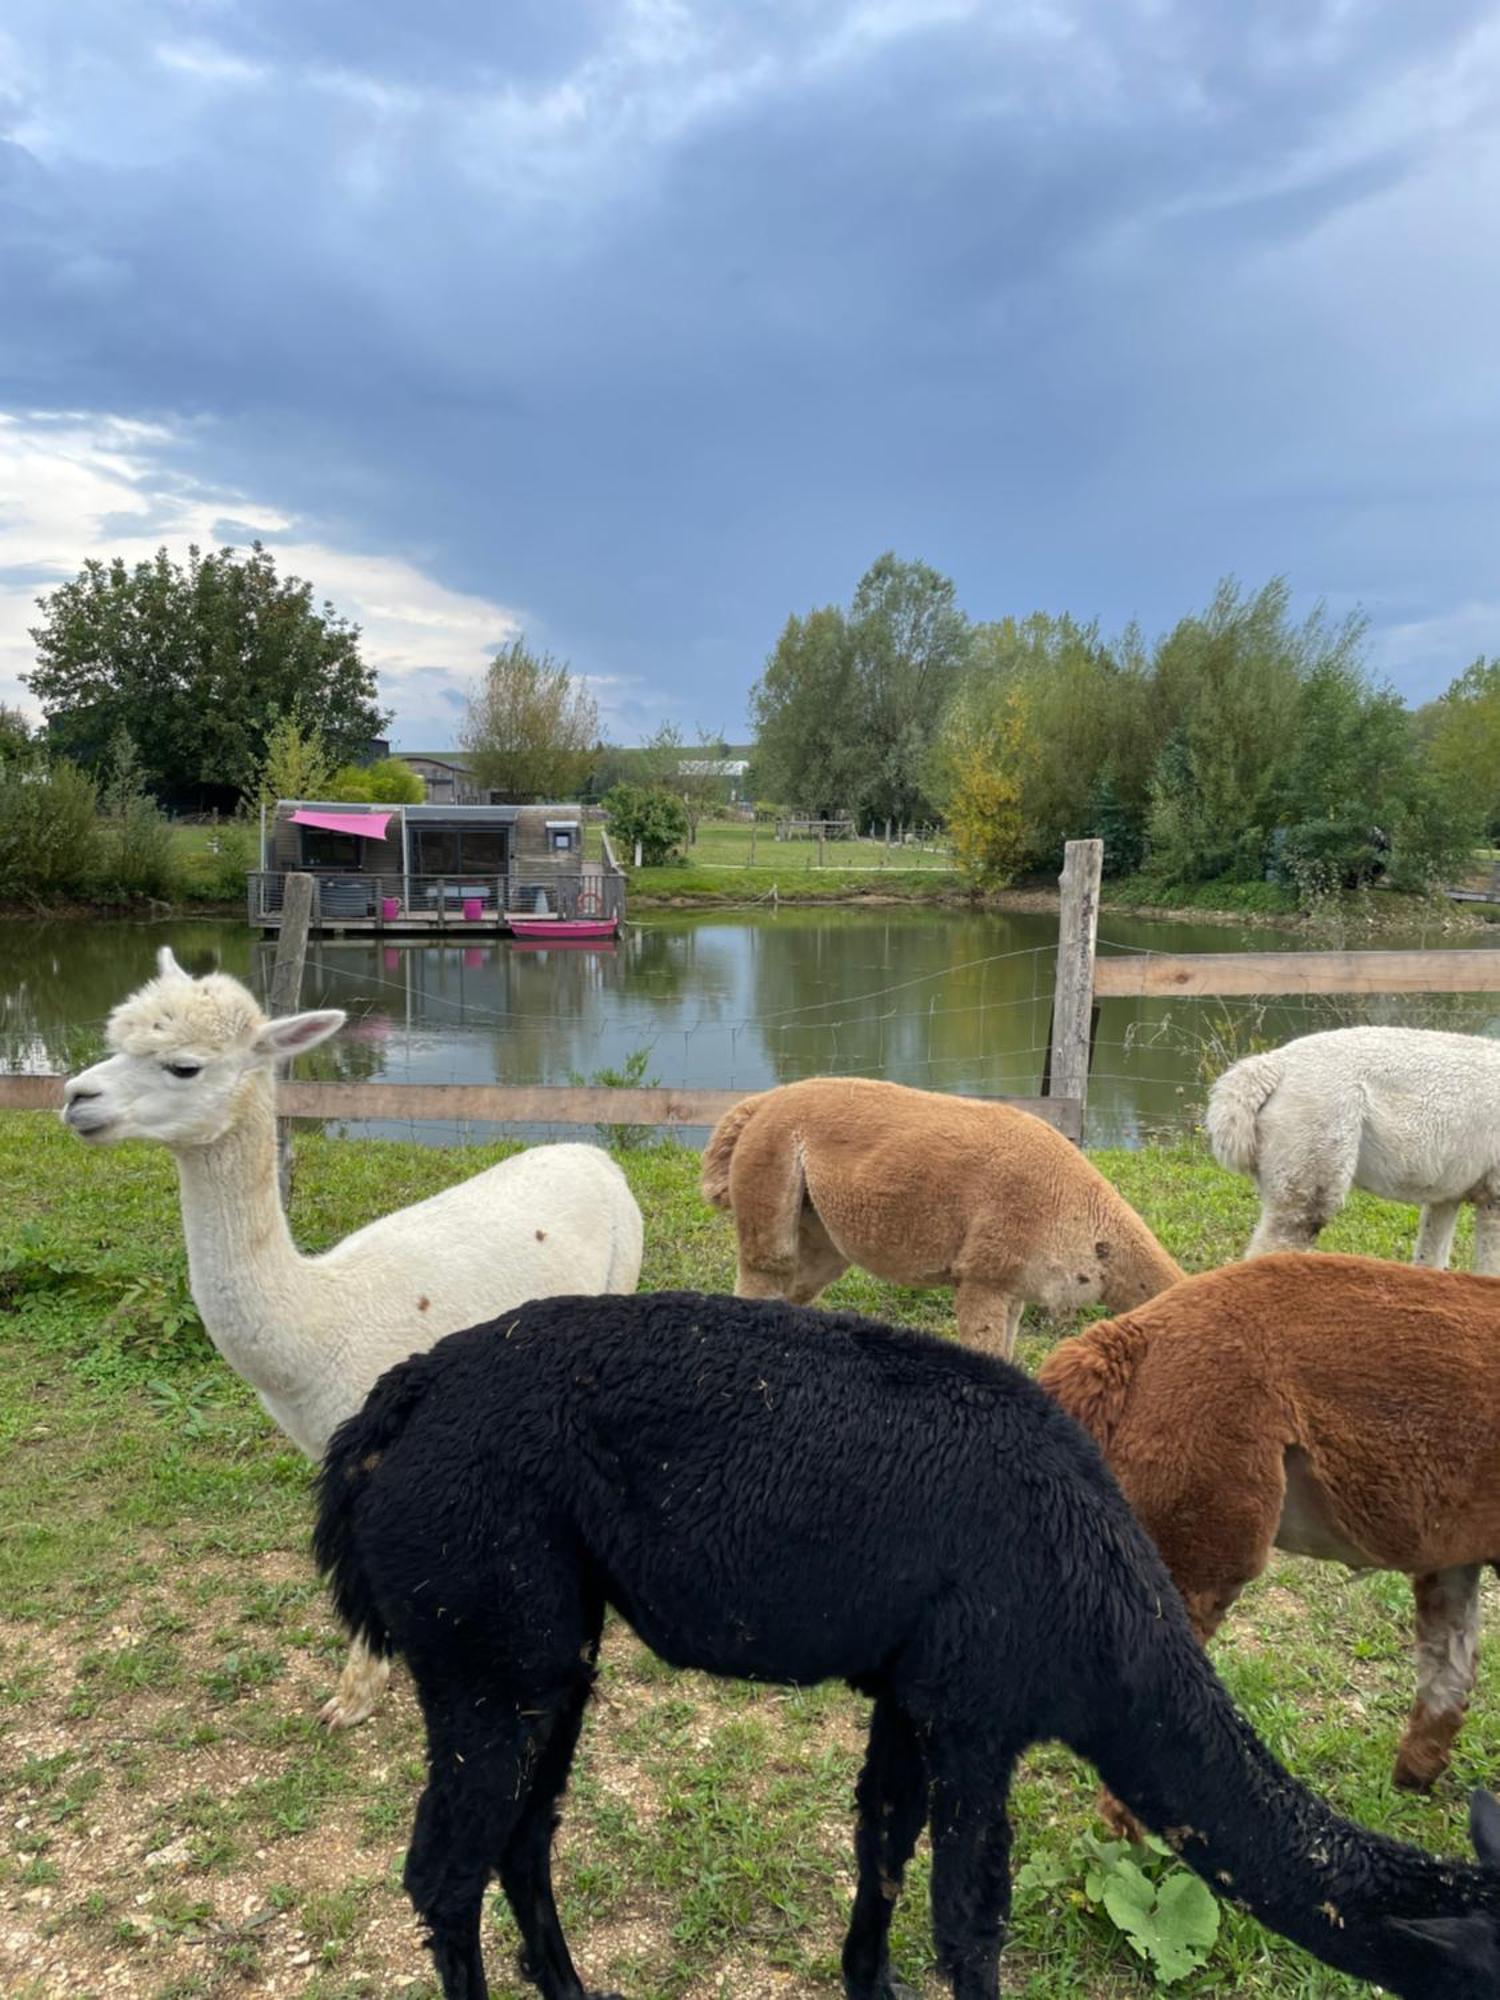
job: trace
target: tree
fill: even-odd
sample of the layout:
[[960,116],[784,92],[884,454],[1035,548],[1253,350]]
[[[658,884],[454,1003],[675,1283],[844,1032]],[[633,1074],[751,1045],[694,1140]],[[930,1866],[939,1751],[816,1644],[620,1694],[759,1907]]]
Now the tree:
[[320,732],[294,713],[275,718],[269,729],[262,758],[247,787],[244,802],[253,809],[269,810],[280,799],[306,800],[327,798],[333,778],[333,765]]
[[389,718],[377,707],[375,675],[359,654],[359,631],[326,604],[316,609],[310,583],[278,576],[273,555],[257,542],[243,555],[228,547],[205,554],[191,547],[185,569],[162,547],[151,562],[89,561],[75,580],[38,600],[44,621],[32,630],[38,664],[25,680],[46,714],[49,744],[94,772],[103,771],[115,733],[123,726],[139,747],[143,780],[165,802],[181,808],[229,807],[247,772],[260,762],[275,719],[298,709],[314,716],[333,761],[357,758]]
[[167,898],[175,888],[177,875],[170,824],[146,788],[140,756],[130,733],[121,727],[112,740],[104,784],[98,797],[101,815],[99,853],[100,886],[111,896]]
[[420,804],[426,796],[426,782],[400,758],[391,756],[367,766],[345,765],[333,774],[324,796],[337,801],[395,804]]
[[28,717],[19,709],[0,702],[0,767],[7,763],[28,762],[35,756],[38,746]]
[[864,739],[869,775],[855,803],[859,813],[908,821],[931,810],[922,780],[928,752],[941,717],[969,660],[972,627],[957,606],[954,584],[923,561],[902,561],[889,551],[873,564],[856,588],[849,619],[858,699],[853,721]]
[[1027,858],[1028,838],[1023,806],[1028,766],[1036,753],[1028,733],[1025,697],[1013,689],[985,732],[972,731],[953,753],[953,780],[947,808],[947,822],[957,862],[974,889],[997,889],[1011,881]]
[[620,845],[622,859],[632,859],[636,844],[640,843],[643,865],[657,867],[679,853],[689,835],[688,815],[681,800],[663,787],[620,783],[607,794],[603,802],[608,815],[607,826],[611,837]]
[[953,584],[925,563],[903,561],[887,552],[861,578],[848,613],[831,606],[789,620],[751,696],[757,734],[757,784],[801,810],[826,819],[846,813],[911,819],[929,808],[924,776],[934,735],[968,659],[971,626],[956,606]]
[[1432,770],[1462,788],[1481,808],[1486,829],[1493,836],[1500,833],[1500,656],[1489,660],[1482,656],[1452,682],[1439,701],[1428,705],[1417,717]]
[[43,901],[87,889],[98,857],[97,793],[93,781],[69,761],[58,759],[31,771],[10,764],[0,770],[0,897],[22,897]]
[[494,656],[482,681],[472,693],[459,736],[479,785],[514,799],[571,798],[580,791],[599,749],[598,704],[565,664],[546,652],[535,652],[518,636]]
[[757,777],[765,791],[816,817],[831,818],[858,807],[869,784],[871,766],[859,719],[854,644],[844,613],[835,606],[789,619],[750,697],[757,733]]

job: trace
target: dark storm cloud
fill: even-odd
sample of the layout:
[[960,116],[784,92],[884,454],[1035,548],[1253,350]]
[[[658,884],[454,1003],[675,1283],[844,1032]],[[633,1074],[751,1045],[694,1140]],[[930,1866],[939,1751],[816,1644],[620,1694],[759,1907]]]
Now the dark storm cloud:
[[325,543],[400,554],[454,589],[520,607],[543,639],[683,719],[740,730],[745,689],[788,610],[846,595],[864,564],[890,544],[947,568],[977,615],[1054,606],[1153,625],[1204,599],[1217,574],[1286,572],[1303,595],[1367,603],[1388,662],[1415,693],[1462,667],[1500,593],[1490,582],[1497,402],[1484,327],[1494,323],[1496,9],[1471,3],[1203,5],[1200,0],[992,7],[914,0],[856,5],[480,5],[25,3],[11,32],[0,167],[0,366],[7,405],[104,410],[171,426],[177,468],[272,501]]

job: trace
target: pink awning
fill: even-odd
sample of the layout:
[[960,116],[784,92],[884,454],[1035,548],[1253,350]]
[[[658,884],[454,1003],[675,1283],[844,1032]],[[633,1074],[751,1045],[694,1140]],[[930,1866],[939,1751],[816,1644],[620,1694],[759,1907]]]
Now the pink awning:
[[383,840],[391,813],[352,813],[346,814],[299,809],[290,816],[292,822],[338,833],[348,834],[361,838]]

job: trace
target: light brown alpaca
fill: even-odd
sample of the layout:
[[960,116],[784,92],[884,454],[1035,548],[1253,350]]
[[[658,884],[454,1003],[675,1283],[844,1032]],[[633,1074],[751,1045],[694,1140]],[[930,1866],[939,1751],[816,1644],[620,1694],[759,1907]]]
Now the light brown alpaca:
[[1178,1281],[1182,1274],[1138,1215],[1077,1149],[1045,1122],[1019,1109],[864,1079],[826,1077],[799,1081],[742,1101],[721,1119],[704,1154],[700,1187],[710,1204],[732,1210],[738,1235],[737,1295],[810,1302],[853,1263],[888,1281],[916,1286],[953,1285],[959,1335],[977,1348],[1011,1357],[1024,1304],[1030,1301],[1062,1313],[1096,1301],[1124,1311]]
[[1266,1567],[1273,1549],[1411,1576],[1416,1600],[1417,1692],[1395,1761],[1397,1786],[1428,1789],[1446,1768],[1469,1701],[1477,1667],[1481,1567],[1500,1556],[1500,1280],[1346,1256],[1280,1252],[1194,1277],[1124,1317],[1098,1323],[1054,1349],[1039,1372],[1039,1382],[1092,1433],[1178,1584],[1199,1639],[1206,1644],[1245,1585]]

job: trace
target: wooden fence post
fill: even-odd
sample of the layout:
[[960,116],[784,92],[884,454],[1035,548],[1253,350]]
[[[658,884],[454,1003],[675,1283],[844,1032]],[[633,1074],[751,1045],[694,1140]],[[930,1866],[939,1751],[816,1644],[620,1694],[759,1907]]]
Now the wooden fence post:
[[1043,1095],[1077,1099],[1081,1115],[1086,1104],[1094,1003],[1094,972],[1103,847],[1102,839],[1066,842],[1064,867],[1060,880],[1059,929],[1053,1012]]
[[[270,984],[269,1010],[273,1017],[296,1012],[300,1006],[302,982],[315,888],[313,876],[299,873],[285,877],[282,920]],[[280,1116],[277,1121],[278,1176],[283,1206],[290,1199],[292,1165],[290,1120]],[[288,1066],[279,1064],[278,1075],[286,1075]]]

